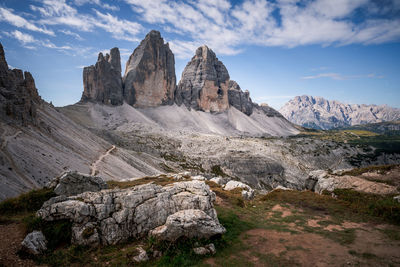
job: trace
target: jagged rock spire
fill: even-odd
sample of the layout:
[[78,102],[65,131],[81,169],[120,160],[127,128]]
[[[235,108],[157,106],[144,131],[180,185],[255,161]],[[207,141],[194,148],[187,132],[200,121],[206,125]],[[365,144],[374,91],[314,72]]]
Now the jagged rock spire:
[[196,50],[196,54],[187,65],[183,71],[181,81],[179,82],[175,98],[178,105],[183,104],[190,108],[211,112],[220,112],[229,108],[228,96],[229,78],[229,74],[223,63],[219,61],[214,52],[205,45],[203,45]]
[[6,121],[15,122],[24,124],[31,123],[36,123],[36,116],[37,108],[41,103],[41,99],[39,95],[32,75],[28,72],[24,72],[19,69],[9,70],[2,44],[0,44],[0,116]]
[[123,90],[121,74],[120,54],[119,49],[115,47],[110,50],[110,54],[108,54],[104,57],[102,53],[99,53],[97,63],[93,66],[85,67],[83,70],[83,80],[84,90],[82,96],[81,101],[91,101],[100,102],[105,104],[120,105],[123,103]]
[[152,107],[167,104],[173,104],[176,85],[175,65],[174,56],[167,42],[165,45],[163,39],[158,31],[152,30],[134,51],[127,62],[126,67],[125,74],[123,78],[124,86],[124,97],[128,104],[138,107]]

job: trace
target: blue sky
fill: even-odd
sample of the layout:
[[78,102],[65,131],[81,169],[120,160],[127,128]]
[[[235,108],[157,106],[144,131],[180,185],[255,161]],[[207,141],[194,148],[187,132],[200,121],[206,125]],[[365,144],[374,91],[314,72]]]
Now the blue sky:
[[152,29],[159,30],[175,54],[177,79],[199,45],[206,44],[215,51],[218,57],[226,66],[232,79],[237,81],[242,89],[248,89],[253,100],[260,103],[264,101],[277,109],[295,95],[309,94],[348,103],[386,104],[400,108],[400,0],[248,0],[238,1],[216,0],[190,0],[186,1],[146,0],[0,0],[0,36],[10,68],[19,68],[30,71],[34,76],[40,95],[47,101],[59,106],[75,103],[80,99],[83,88],[82,81],[82,67],[96,63],[98,53],[116,46],[120,48],[123,66],[144,35]]

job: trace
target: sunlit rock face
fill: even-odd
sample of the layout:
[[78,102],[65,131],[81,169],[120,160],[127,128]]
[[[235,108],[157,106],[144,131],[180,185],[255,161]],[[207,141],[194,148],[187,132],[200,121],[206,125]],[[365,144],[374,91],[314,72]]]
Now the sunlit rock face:
[[175,65],[174,56],[167,43],[165,44],[163,39],[158,31],[153,31],[147,34],[145,38],[135,50],[128,60],[123,80],[124,84],[124,97],[127,103],[136,107],[153,107],[168,104],[173,104],[176,85]]
[[102,53],[99,53],[98,60],[95,65],[92,65],[83,69],[83,82],[84,90],[82,96],[81,101],[92,101],[112,105],[121,105],[123,102],[123,89],[121,75],[120,53],[118,48],[114,48],[110,50],[110,54],[108,54],[104,57]]
[[184,104],[186,107],[209,112],[221,112],[227,110],[229,107],[228,95],[229,81],[229,74],[223,63],[217,59],[215,53],[205,45],[198,48],[195,55],[187,65],[184,70],[176,92],[175,100],[178,105]]

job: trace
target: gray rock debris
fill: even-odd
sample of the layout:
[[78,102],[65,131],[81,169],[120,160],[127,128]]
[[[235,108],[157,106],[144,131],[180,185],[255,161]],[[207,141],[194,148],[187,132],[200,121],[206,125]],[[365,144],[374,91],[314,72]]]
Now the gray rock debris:
[[216,252],[216,251],[215,247],[213,243],[211,243],[203,247],[199,247],[193,248],[193,252],[198,255],[215,254]]
[[[47,221],[67,219],[73,223],[73,233],[72,244],[79,244],[102,245],[115,244],[124,241],[131,237],[137,238],[146,236],[152,230],[165,224],[170,215],[186,210],[196,210],[196,212],[183,212],[186,217],[176,216],[183,213],[178,213],[175,217],[179,219],[186,219],[189,215],[200,228],[191,227],[191,232],[183,232],[191,236],[194,232],[199,231],[199,235],[209,236],[214,233],[226,231],[219,223],[216,212],[213,206],[215,195],[203,181],[189,181],[174,183],[163,187],[155,184],[147,184],[125,189],[112,189],[95,192],[86,192],[72,197],[61,196],[53,198],[43,204],[42,208],[37,212],[38,216]],[[205,232],[209,229],[215,232]]]
[[82,174],[75,171],[70,171],[72,172],[67,172],[60,177],[53,180],[49,185],[49,187],[54,187],[54,191],[57,195],[61,195],[70,196],[77,195],[81,193],[89,191],[90,192],[96,192],[108,188],[107,183],[103,179],[99,177]]
[[133,261],[138,262],[144,262],[149,260],[149,258],[146,252],[142,247],[138,247],[137,250],[139,253],[139,254],[133,257]]
[[230,180],[223,188],[223,189],[228,191],[233,190],[237,188],[239,188],[243,189],[242,192],[242,197],[247,200],[250,200],[254,198],[255,192],[251,187],[241,182]]
[[224,186],[229,180],[228,178],[218,177],[213,177],[215,178],[211,178],[210,181],[215,183],[221,186]]
[[225,233],[225,228],[216,220],[201,210],[195,209],[191,209],[187,210],[182,210],[177,212],[173,214],[168,217],[165,224],[156,228],[155,230],[150,231],[150,235],[155,237],[160,240],[175,241],[179,238],[185,236],[183,237],[194,238],[194,237],[201,238],[208,238],[215,235]]
[[29,233],[22,242],[21,244],[22,246],[22,250],[26,251],[26,252],[34,255],[38,255],[46,251],[47,249],[47,242],[45,237],[41,231],[34,231],[30,233]]

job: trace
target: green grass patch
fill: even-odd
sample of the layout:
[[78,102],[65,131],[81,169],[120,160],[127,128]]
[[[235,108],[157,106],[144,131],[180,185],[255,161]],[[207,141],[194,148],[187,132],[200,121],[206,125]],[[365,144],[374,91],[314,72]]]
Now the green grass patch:
[[400,204],[398,201],[394,200],[392,195],[384,196],[386,195],[380,195],[364,193],[359,192],[349,189],[335,189],[333,194],[337,195],[338,199],[346,202],[351,210],[356,213],[376,217],[395,224],[400,225]]
[[56,196],[52,189],[46,188],[41,189],[33,190],[27,193],[22,194],[15,198],[6,199],[0,203],[0,215],[12,215],[20,213],[26,213],[35,212],[40,209],[44,202],[48,200],[52,197]]
[[385,174],[391,170],[397,167],[399,167],[399,165],[395,164],[397,165],[379,165],[377,166],[375,165],[362,168],[357,168],[347,171],[343,172],[341,175],[359,176],[365,173],[370,172],[376,172],[379,174]]

